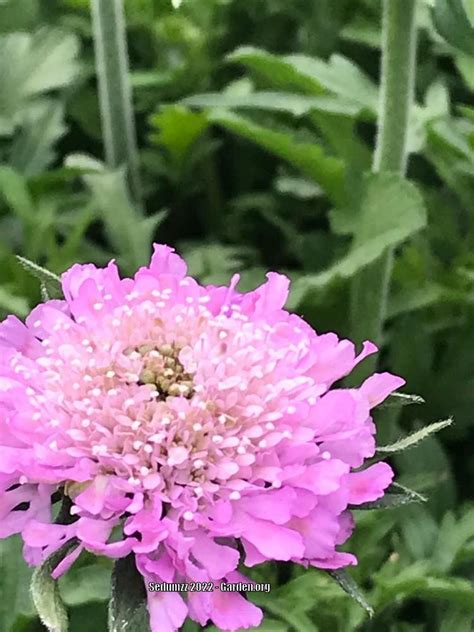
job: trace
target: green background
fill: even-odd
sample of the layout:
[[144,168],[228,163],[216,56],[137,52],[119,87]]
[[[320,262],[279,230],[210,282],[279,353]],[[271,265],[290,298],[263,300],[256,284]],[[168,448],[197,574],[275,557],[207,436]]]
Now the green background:
[[[325,573],[274,563],[253,571],[255,579],[272,582],[273,592],[250,597],[265,608],[266,620],[260,629],[266,632],[433,632],[471,632],[474,620],[474,509],[473,500],[474,370],[474,6],[471,0],[418,1],[418,51],[415,104],[410,121],[408,183],[393,175],[369,175],[376,132],[381,33],[381,4],[376,0],[184,0],[178,10],[167,0],[125,0],[143,193],[143,205],[131,204],[122,171],[105,169],[88,0],[2,0],[0,6],[0,317],[13,313],[23,318],[41,298],[38,283],[14,259],[18,253],[59,274],[77,261],[103,264],[114,257],[128,275],[147,262],[153,241],[171,244],[187,259],[190,273],[204,283],[227,283],[234,272],[241,272],[241,291],[257,287],[270,269],[285,272],[294,281],[288,306],[320,330],[350,336],[349,289],[352,278],[391,246],[396,254],[379,366],[406,377],[406,392],[419,394],[427,402],[378,415],[379,443],[386,444],[433,421],[454,416],[453,426],[390,460],[401,483],[427,496],[429,501],[395,509],[357,512],[358,527],[349,548],[357,553],[361,564],[351,571],[376,613],[372,621]],[[111,564],[85,555],[60,583],[62,596],[69,607],[71,632],[105,631]],[[0,542],[0,631],[29,632],[42,630],[28,597],[29,571],[21,559],[21,544],[15,538]],[[185,632],[200,628],[187,622]]]

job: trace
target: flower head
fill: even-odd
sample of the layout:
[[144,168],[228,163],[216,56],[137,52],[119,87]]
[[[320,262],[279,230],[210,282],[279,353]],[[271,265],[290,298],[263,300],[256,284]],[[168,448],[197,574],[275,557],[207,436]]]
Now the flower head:
[[[83,549],[117,559],[134,553],[137,567],[147,582],[248,581],[236,570],[241,561],[247,568],[268,560],[290,560],[305,566],[333,569],[356,563],[355,556],[337,549],[351,534],[352,522],[348,507],[380,498],[392,479],[392,469],[382,462],[354,473],[375,450],[374,427],[369,411],[404,381],[387,373],[373,375],[358,389],[330,388],[376,347],[367,342],[358,357],[352,343],[331,333],[318,335],[305,321],[283,309],[289,284],[285,277],[271,272],[265,285],[244,295],[236,290],[238,275],[228,287],[202,286],[186,275],[186,264],[167,246],[156,246],[149,268],[141,268],[133,279],[121,279],[113,261],[103,270],[91,265],[75,265],[61,277],[65,300],[51,300],[35,308],[24,324],[10,316],[0,326],[0,537],[22,532],[27,562],[35,566],[73,537],[81,543],[54,570],[55,577],[66,571]],[[200,593],[147,593],[153,631],[175,632],[188,615],[203,625],[210,619],[224,631],[259,625],[262,612],[238,593],[216,591]],[[53,506],[59,489],[71,502],[68,524],[54,523]]]

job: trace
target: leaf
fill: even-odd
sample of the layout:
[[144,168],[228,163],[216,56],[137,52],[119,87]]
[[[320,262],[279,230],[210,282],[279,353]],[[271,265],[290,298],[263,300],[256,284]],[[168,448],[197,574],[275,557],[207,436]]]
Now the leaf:
[[471,21],[472,15],[472,6],[468,6],[468,2],[463,2],[463,0],[436,0],[433,11],[434,25],[441,36],[452,46],[470,55],[474,55],[474,27]]
[[456,558],[466,543],[474,537],[474,509],[466,510],[460,519],[456,520],[452,512],[447,512],[443,517],[438,533],[438,538],[433,551],[432,561],[438,571],[443,573],[447,573],[453,568]]
[[134,270],[148,262],[154,233],[158,224],[164,219],[165,213],[160,213],[144,219],[133,205],[128,191],[124,169],[92,174],[83,177],[93,195],[93,201],[100,213],[110,242],[114,248],[122,257],[124,268]]
[[102,172],[106,169],[104,163],[98,160],[89,154],[81,153],[74,153],[67,156],[64,161],[64,166],[70,169],[76,170],[81,173],[96,172]]
[[439,632],[472,632],[474,625],[474,614],[461,607],[452,605],[443,612],[443,616]]
[[234,109],[245,108],[287,112],[299,117],[313,110],[317,110],[349,116],[357,116],[361,109],[358,105],[345,102],[337,98],[329,96],[309,96],[292,93],[282,92],[261,91],[244,95],[224,93],[207,93],[194,95],[181,101],[185,106],[208,108],[227,108]]
[[109,632],[150,632],[149,617],[146,602],[146,590],[143,577],[136,568],[134,553],[116,561],[112,576],[112,593],[109,605]]
[[59,580],[60,593],[65,604],[69,606],[74,606],[95,601],[104,601],[109,600],[111,588],[111,573],[110,569],[99,563],[78,567],[74,567]]
[[321,59],[298,54],[283,56],[275,55],[261,49],[250,47],[241,47],[227,57],[229,61],[240,63],[262,76],[273,85],[286,89],[297,89],[303,93],[317,95],[327,91],[344,98],[347,103],[357,104],[371,112],[376,113],[378,102],[378,91],[376,86],[353,62],[340,55],[334,54],[328,62]]
[[393,483],[389,489],[400,490],[399,492],[393,493],[389,491],[385,493],[383,497],[377,500],[350,507],[355,510],[365,510],[384,509],[401,507],[401,506],[416,502],[426,502],[427,500],[424,496],[398,483]]
[[390,298],[387,310],[387,319],[398,317],[403,314],[429,307],[442,301],[446,296],[446,290],[441,286],[432,282],[427,282],[417,287],[407,286],[393,294]]
[[212,122],[247,139],[252,141],[274,154],[288,162],[322,187],[331,199],[337,203],[343,202],[344,196],[344,164],[336,158],[327,155],[320,145],[299,141],[291,133],[276,131],[253,122],[248,119],[235,115],[229,112],[213,112],[208,116]]
[[363,73],[352,61],[338,54],[333,54],[328,62],[304,55],[295,54],[285,58],[294,68],[319,82],[327,90],[344,98],[349,102],[356,103],[370,112],[376,113],[378,105],[378,91],[377,87],[368,76]]
[[462,0],[462,4],[465,12],[472,27],[474,28],[474,0]]
[[35,209],[33,200],[28,189],[26,179],[20,174],[9,166],[2,166],[0,169],[0,193],[12,211],[25,223],[30,223],[34,221],[35,213]]
[[367,612],[370,618],[374,615],[374,611],[368,602],[355,581],[348,573],[348,572],[342,569],[338,569],[329,571],[328,572],[344,591],[362,607]]
[[51,576],[51,572],[64,558],[73,549],[78,545],[77,541],[73,540],[64,544],[60,549],[45,560],[42,565],[36,568],[32,575],[31,588],[31,592],[34,604],[42,622],[50,632],[67,632],[68,628],[68,618],[66,609],[60,595],[58,584]]
[[204,132],[208,126],[207,118],[204,114],[192,112],[181,106],[164,106],[159,113],[151,116],[151,123],[158,132],[151,136],[153,141],[165,147],[178,169],[182,169],[186,158],[192,146]]
[[26,33],[12,33],[0,37],[0,49],[2,53],[0,60],[0,80],[2,84],[2,89],[0,95],[0,118],[10,123],[13,128],[21,120],[25,106],[30,98],[63,87],[72,83],[78,75],[79,67],[77,58],[79,49],[78,40],[74,35],[60,30],[44,27],[32,34]]
[[38,279],[41,283],[41,285],[49,296],[53,298],[63,298],[63,295],[60,277],[31,261],[21,256],[17,256],[17,259],[24,269]]
[[396,408],[408,405],[417,404],[422,404],[426,402],[421,396],[417,395],[408,394],[402,393],[392,393],[385,401],[378,406],[378,408]]
[[394,443],[384,446],[377,447],[377,453],[386,454],[391,454],[399,452],[415,446],[429,436],[449,426],[453,423],[453,418],[437,422],[424,427],[419,430],[414,432],[407,436],[400,439]]
[[58,140],[63,136],[67,129],[64,123],[64,107],[58,102],[51,100],[46,100],[36,103],[26,111],[21,131],[12,144],[9,163],[18,171],[28,177],[35,176],[47,169],[56,158],[54,147]]
[[309,289],[321,288],[331,283],[337,278],[350,278],[371,263],[377,260],[387,249],[397,246],[425,226],[427,221],[426,212],[422,197],[414,185],[395,174],[382,173],[369,175],[366,180],[365,192],[362,199],[359,219],[355,226],[354,238],[348,254],[326,271],[316,275],[309,275],[296,282],[293,291],[293,301],[301,300],[301,296]]
[[282,88],[298,90],[305,93],[316,95],[321,94],[323,90],[319,82],[305,73],[299,72],[291,62],[283,57],[268,52],[264,50],[249,46],[245,46],[237,49],[226,57],[228,61],[242,64],[266,79],[272,84]]
[[6,312],[15,314],[21,317],[26,317],[30,310],[29,304],[26,298],[13,294],[11,290],[8,286],[2,285],[0,288],[0,308]]
[[[274,619],[265,617],[261,625],[257,627],[245,628],[241,628],[235,631],[238,632],[244,632],[245,629],[248,632],[288,632],[289,628],[289,624]],[[221,630],[215,626],[211,626],[206,628],[206,632],[221,632]],[[196,625],[195,632],[196,632],[200,629]],[[183,632],[187,632],[184,629]]]
[[20,614],[32,614],[34,610],[27,591],[25,591],[25,587],[29,584],[32,572],[23,559],[22,554],[22,539],[18,536],[12,536],[8,538],[0,541],[0,592],[2,596],[0,603],[0,630],[10,632],[11,627],[15,622],[17,618]]

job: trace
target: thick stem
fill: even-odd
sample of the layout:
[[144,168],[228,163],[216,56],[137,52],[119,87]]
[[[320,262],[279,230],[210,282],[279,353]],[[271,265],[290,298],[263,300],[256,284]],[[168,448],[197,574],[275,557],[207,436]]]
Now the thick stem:
[[[416,46],[416,31],[415,22],[416,0],[384,0],[382,36],[382,66],[377,139],[373,162],[373,172],[394,172],[405,175],[408,155],[407,150],[408,124],[414,91]],[[352,337],[357,344],[368,339],[380,345],[383,331],[393,263],[393,250],[389,248],[380,259],[365,269],[354,279],[351,298],[351,317]],[[376,367],[376,359],[372,355],[354,374],[354,380],[359,382],[373,372]]]
[[141,199],[141,188],[138,156],[129,69],[123,0],[92,0],[92,15],[95,53],[103,136],[107,165],[113,169],[125,165],[133,198],[138,204]]

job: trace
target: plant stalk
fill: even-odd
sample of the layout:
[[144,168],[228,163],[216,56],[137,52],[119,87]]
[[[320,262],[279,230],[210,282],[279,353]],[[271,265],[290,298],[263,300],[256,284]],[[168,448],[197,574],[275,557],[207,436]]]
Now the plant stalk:
[[130,188],[133,199],[139,205],[142,198],[139,164],[132,99],[132,91],[130,81],[125,18],[123,0],[91,0],[94,43],[103,137],[107,164],[112,170],[122,166],[126,168]]
[[[394,172],[405,176],[408,156],[407,147],[409,117],[414,96],[416,48],[416,26],[415,22],[416,0],[384,0],[383,9],[381,80],[378,121],[378,131],[372,167],[373,173]],[[358,344],[371,339],[377,346],[381,344],[390,286],[394,255],[393,249],[388,249],[381,258],[366,268],[354,279],[351,291],[351,318],[352,338]],[[376,369],[376,358],[372,355],[353,373],[355,382],[359,383]]]

